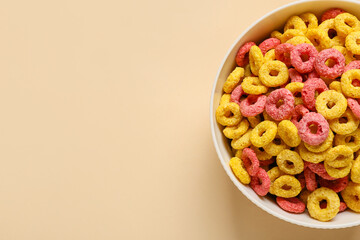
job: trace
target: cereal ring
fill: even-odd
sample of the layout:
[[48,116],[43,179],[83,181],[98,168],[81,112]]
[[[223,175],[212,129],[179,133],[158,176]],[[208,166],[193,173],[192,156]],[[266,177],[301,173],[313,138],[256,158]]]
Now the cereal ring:
[[353,132],[358,128],[360,120],[356,118],[349,108],[347,109],[344,114],[341,115],[340,118],[329,120],[329,125],[330,127],[335,133],[343,135],[349,134]]
[[243,94],[245,94],[243,90],[241,85],[238,85],[232,92],[230,96],[230,101],[235,103],[239,105],[240,105],[240,98],[241,98]]
[[258,159],[254,151],[250,148],[244,148],[242,154],[242,160],[246,169],[250,176],[255,176],[257,173],[259,169],[260,164]]
[[356,183],[360,183],[360,156],[358,156],[355,160],[351,169],[351,180]]
[[289,72],[289,76],[291,80],[291,83],[295,82],[299,82],[301,83],[303,82],[303,78],[302,77],[298,71],[295,70],[297,69],[292,68],[288,70]]
[[[333,46],[332,48],[336,49],[337,50],[342,53],[345,58],[345,63],[347,64],[351,63],[355,59],[352,53],[344,47],[342,46]],[[347,72],[346,68],[345,66],[344,72]]]
[[303,189],[301,193],[299,194],[299,198],[306,206],[308,197],[309,196],[311,192],[306,189]]
[[341,195],[347,206],[352,210],[356,212],[360,212],[360,185],[359,183],[349,182],[347,186],[341,193]]
[[336,192],[336,193],[340,192],[345,189],[348,184],[349,180],[347,175],[346,177],[333,180],[328,180],[321,178],[319,178],[319,183],[321,187],[325,187],[330,189]]
[[278,125],[278,134],[283,141],[285,142],[285,144],[291,147],[295,147],[299,145],[301,143],[301,139],[298,134],[298,130],[297,128],[291,121],[287,120],[282,120]]
[[243,116],[248,117],[253,117],[263,112],[265,108],[266,100],[266,96],[264,95],[249,95],[245,100],[241,101],[240,107],[241,113]]
[[238,150],[239,149],[243,149],[249,147],[251,144],[250,140],[250,136],[252,129],[248,129],[246,133],[239,138],[233,139],[231,142],[231,147]]
[[264,63],[264,58],[262,53],[259,47],[255,45],[250,48],[249,56],[250,68],[252,73],[257,76],[259,75],[259,71],[261,67]]
[[331,147],[333,142],[334,136],[333,132],[330,129],[329,132],[328,136],[324,142],[318,145],[310,145],[306,143],[304,143],[304,145],[309,151],[317,153],[323,152]]
[[344,145],[340,145],[330,149],[327,153],[325,163],[335,168],[346,167],[353,159],[353,153],[352,149]]
[[286,149],[282,151],[281,151],[279,155],[277,155],[276,161],[279,168],[284,172],[288,174],[293,175],[301,173],[304,169],[304,163],[299,154],[294,151],[293,151]]
[[[329,132],[329,125],[325,118],[320,114],[312,112],[310,112],[303,116],[298,125],[298,130],[300,138],[306,143],[310,145],[318,145],[325,141],[328,136]],[[313,127],[318,129],[314,129],[317,131],[314,131]]]
[[[294,98],[291,92],[285,88],[281,88],[273,91],[268,96],[265,108],[267,113],[268,114],[274,119],[278,121],[280,121],[288,118],[293,115],[294,109]],[[282,103],[278,108],[277,104],[282,101]]]
[[292,66],[291,65],[290,53],[291,51],[294,47],[292,44],[286,43],[285,43],[278,45],[275,49],[275,58],[278,60],[283,62],[288,67]]
[[349,164],[347,166],[343,167],[336,168],[331,166],[325,161],[324,164],[324,168],[325,166],[326,171],[329,175],[330,176],[334,178],[342,178],[346,176],[350,173],[352,165],[352,161],[349,161]]
[[304,22],[306,24],[307,28],[308,32],[309,30],[310,29],[317,28],[318,26],[318,21],[317,17],[312,13],[309,12],[305,13],[304,13],[299,16]]
[[301,31],[305,34],[307,30],[307,27],[304,21],[298,16],[291,16],[287,21],[284,28],[284,32],[285,32],[290,29],[296,29]]
[[283,150],[289,148],[279,136],[277,135],[272,142],[271,142],[263,147],[266,153],[267,153],[272,156],[276,156]]
[[347,108],[347,101],[343,94],[333,90],[329,90],[321,93],[320,94],[316,99],[315,107],[316,107],[317,112],[324,116],[325,118],[330,120],[333,119],[338,118],[343,114],[344,114]]
[[255,45],[257,45],[253,42],[248,42],[241,46],[237,53],[235,60],[237,65],[241,67],[242,67],[248,64],[249,60],[249,56],[248,55],[251,47]]
[[282,35],[283,34],[278,31],[273,31],[273,33],[272,31],[270,35],[272,39],[273,38],[276,38],[280,40],[281,40],[282,36]]
[[230,159],[229,165],[232,170],[234,174],[238,179],[241,183],[245,184],[249,184],[251,179],[250,180],[250,176],[243,166],[243,162],[238,157],[234,157]]
[[241,113],[240,112],[240,108],[238,104],[234,103],[229,103],[225,104],[219,105],[216,111],[216,119],[218,123],[224,126],[232,126],[236,125],[241,121],[242,117]]
[[359,86],[355,86],[354,83],[356,79],[360,79],[360,69],[351,69],[353,70],[349,70],[343,74],[342,73],[341,80],[341,88],[344,95],[348,97],[355,98],[360,98],[360,88]]
[[279,177],[273,182],[272,188],[275,195],[280,197],[289,198],[297,196],[301,191],[301,185],[299,181],[293,176],[288,175],[284,175]]
[[234,126],[228,126],[224,128],[223,132],[226,137],[230,139],[240,138],[241,136],[245,134],[249,127],[249,122],[245,119],[243,119],[238,125]]
[[[315,61],[315,65],[314,65],[317,72],[320,76],[332,79],[334,79],[338,77],[343,73],[345,65],[345,58],[338,50],[331,48],[332,49],[327,49],[320,51]],[[324,63],[329,60],[330,59],[334,62],[334,66],[328,66]]]
[[315,190],[316,188],[317,190],[317,185],[318,185],[316,180],[316,176],[315,173],[314,173],[308,168],[307,168],[304,170],[305,182],[307,190],[311,191],[311,192]]
[[257,176],[252,176],[251,179],[250,185],[253,190],[260,196],[265,196],[269,191],[271,182],[270,181],[269,177],[264,169],[260,168],[259,169],[256,175]]
[[327,180],[335,180],[336,178],[330,176],[327,172],[323,163],[316,163],[318,164],[312,163],[310,163],[307,165],[310,170],[318,175],[323,178]]
[[338,35],[346,37],[346,36],[352,32],[360,30],[360,23],[358,19],[353,15],[349,13],[342,13],[338,15],[337,15],[334,20],[335,24],[336,32],[337,30]]
[[294,97],[295,105],[301,105],[303,102],[301,96],[301,92],[303,88],[304,84],[305,83],[299,82],[292,82],[288,84],[284,87],[287,89],[292,93]]
[[268,51],[264,56],[264,62],[272,61],[276,60],[275,53],[275,49],[272,49]]
[[356,129],[355,131],[349,134],[343,135],[337,134],[335,137],[335,145],[344,145],[352,149],[353,152],[357,152],[360,148],[360,129]]
[[332,8],[328,10],[322,14],[321,21],[322,22],[326,21],[326,20],[335,18],[336,16],[342,13],[346,13],[345,12],[343,9],[337,8]]
[[360,54],[360,47],[357,42],[360,41],[360,31],[355,31],[353,32],[352,32],[348,35],[347,36],[345,40],[345,45],[348,50],[354,54]]
[[327,148],[325,151],[316,153],[312,152],[311,152],[305,147],[303,143],[298,146],[298,148],[299,154],[303,160],[312,163],[319,163],[325,160],[326,154],[328,150]]
[[331,40],[328,35],[326,31],[327,30],[316,28],[314,29],[308,29],[306,36],[317,50],[320,51],[324,49],[330,48],[331,44],[332,46]]
[[321,93],[324,91],[328,90],[327,86],[323,80],[319,78],[309,78],[304,84],[301,94],[304,105],[310,110],[315,110],[316,94],[316,92]]
[[[340,205],[340,201],[339,197],[333,190],[323,187],[321,187],[312,192],[308,197],[308,201],[307,206],[310,216],[318,220],[323,221],[328,221],[335,217],[336,215],[339,211]],[[326,208],[322,209],[320,206],[321,201],[322,201],[325,200],[327,204]]]
[[240,67],[236,67],[234,71],[232,72],[231,72],[226,81],[224,84],[223,88],[224,92],[229,93],[231,93],[233,90],[237,85],[240,81],[244,75],[244,69]]
[[260,115],[258,115],[254,117],[249,117],[247,118],[249,122],[251,127],[254,128],[262,121],[260,117]]
[[300,36],[305,36],[305,35],[301,30],[295,29],[290,29],[286,30],[281,36],[280,39],[282,43],[284,43],[292,39],[293,38]]
[[242,84],[241,83],[242,88],[245,93],[253,95],[257,95],[265,93],[267,93],[268,89],[267,87],[262,84],[258,77],[246,77],[245,79],[244,77]]
[[293,117],[292,115],[291,122],[296,126],[298,126],[299,122],[305,114],[306,114],[310,111],[303,105],[297,105],[294,110]]
[[338,35],[337,31],[335,27],[335,21],[334,19],[330,19],[323,22],[319,25],[317,29],[322,30],[326,32],[326,37],[330,42],[330,43],[329,47],[338,46],[343,46],[345,41],[344,37]]
[[220,100],[219,105],[223,105],[229,103],[230,103],[231,99],[231,95],[229,94],[223,94]]
[[263,55],[271,49],[273,49],[278,45],[281,43],[279,39],[275,38],[269,38],[263,41],[263,42],[259,44],[259,47],[263,54]]
[[334,81],[330,83],[329,88],[330,90],[334,90],[340,93],[342,93],[341,88],[341,83],[338,81]]
[[264,63],[261,67],[258,73],[260,81],[266,86],[269,87],[276,87],[280,86],[284,84],[288,81],[289,75],[288,70],[286,66],[283,62],[276,60],[272,61],[269,61]]
[[291,213],[300,213],[304,212],[306,207],[304,203],[300,200],[299,199],[294,197],[292,198],[287,198],[277,197],[276,200],[277,204],[284,210]]
[[276,123],[269,121],[266,120],[258,124],[252,131],[250,136],[250,140],[253,145],[257,147],[263,147],[271,142],[276,136],[277,131],[277,127]]
[[[314,68],[314,64],[316,57],[318,53],[315,47],[309,44],[304,43],[296,46],[292,49],[290,53],[290,57],[291,63],[299,73],[307,73],[311,72]],[[303,58],[307,58],[304,62]]]

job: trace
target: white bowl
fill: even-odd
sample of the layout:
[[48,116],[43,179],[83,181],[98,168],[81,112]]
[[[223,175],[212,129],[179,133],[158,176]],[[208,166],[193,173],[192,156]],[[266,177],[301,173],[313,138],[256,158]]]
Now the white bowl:
[[273,30],[277,29],[282,30],[283,25],[290,16],[300,14],[306,12],[311,12],[319,16],[325,11],[330,8],[337,7],[341,8],[359,17],[360,17],[360,2],[348,0],[336,1],[326,1],[306,0],[292,3],[279,8],[267,14],[254,23],[239,36],[226,55],[218,71],[213,88],[211,96],[210,111],[210,119],[212,136],[216,150],[222,165],[230,178],[242,193],[250,200],[259,207],[272,215],[289,222],[303,226],[315,228],[329,229],[344,228],[360,225],[360,214],[349,210],[337,215],[335,218],[328,222],[321,222],[311,218],[307,212],[300,214],[292,214],[285,211],[278,207],[275,201],[268,197],[259,197],[251,188],[240,183],[233,174],[228,164],[230,159],[233,155],[227,141],[222,132],[222,127],[216,122],[215,115],[215,111],[219,104],[219,101],[222,94],[222,87],[228,75],[236,67],[235,58],[237,51],[241,45],[249,41],[259,42],[268,37]]

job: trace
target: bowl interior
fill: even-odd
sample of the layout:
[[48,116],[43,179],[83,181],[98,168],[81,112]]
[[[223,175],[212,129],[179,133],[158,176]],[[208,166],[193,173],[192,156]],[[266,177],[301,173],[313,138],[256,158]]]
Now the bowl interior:
[[330,8],[336,7],[341,8],[355,15],[360,19],[360,2],[352,1],[323,1],[301,1],[286,5],[269,13],[257,21],[241,34],[227,54],[220,68],[214,84],[211,99],[210,113],[211,125],[213,139],[217,153],[224,168],[228,175],[234,183],[244,195],[262,209],[275,216],[292,223],[304,226],[316,228],[342,228],[360,225],[360,214],[349,210],[338,215],[329,222],[321,222],[311,218],[307,212],[300,214],[293,214],[286,212],[279,208],[275,202],[270,197],[260,197],[248,186],[242,185],[234,176],[228,164],[229,160],[233,155],[229,146],[228,141],[222,134],[223,127],[216,123],[215,112],[222,94],[222,87],[227,77],[235,67],[235,58],[238,48],[243,44],[249,41],[260,42],[264,39],[268,38],[271,32],[277,29],[282,31],[283,26],[287,19],[293,15],[298,15],[305,12],[311,12],[315,14],[319,17],[323,12]]

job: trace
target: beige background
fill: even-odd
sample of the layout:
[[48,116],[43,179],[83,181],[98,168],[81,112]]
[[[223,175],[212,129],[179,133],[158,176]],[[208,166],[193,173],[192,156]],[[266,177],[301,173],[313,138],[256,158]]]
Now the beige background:
[[360,227],[342,230],[321,231],[300,227],[281,221],[257,208],[243,196],[231,182],[222,168],[212,145],[208,114],[211,88],[220,62],[235,39],[248,25],[269,11],[289,2],[285,0],[261,1],[226,0],[172,1],[167,0],[135,1],[97,0],[27,1],[1,1],[0,10],[0,160],[0,240],[129,239],[313,239],[320,236],[327,239],[360,239]]

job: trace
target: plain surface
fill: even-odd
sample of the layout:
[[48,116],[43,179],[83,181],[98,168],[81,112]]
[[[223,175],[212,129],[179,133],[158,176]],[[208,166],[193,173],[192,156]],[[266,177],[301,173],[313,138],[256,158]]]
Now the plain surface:
[[209,103],[212,84],[221,60],[240,32],[263,14],[288,2],[283,0],[265,1],[159,1],[79,1],[23,1],[2,1],[0,12],[0,104],[1,108],[0,145],[0,239],[8,240],[121,239],[315,239],[360,239],[360,227],[341,230],[315,230],[290,224],[269,215],[247,200],[231,182],[222,168],[212,144],[209,122]]

